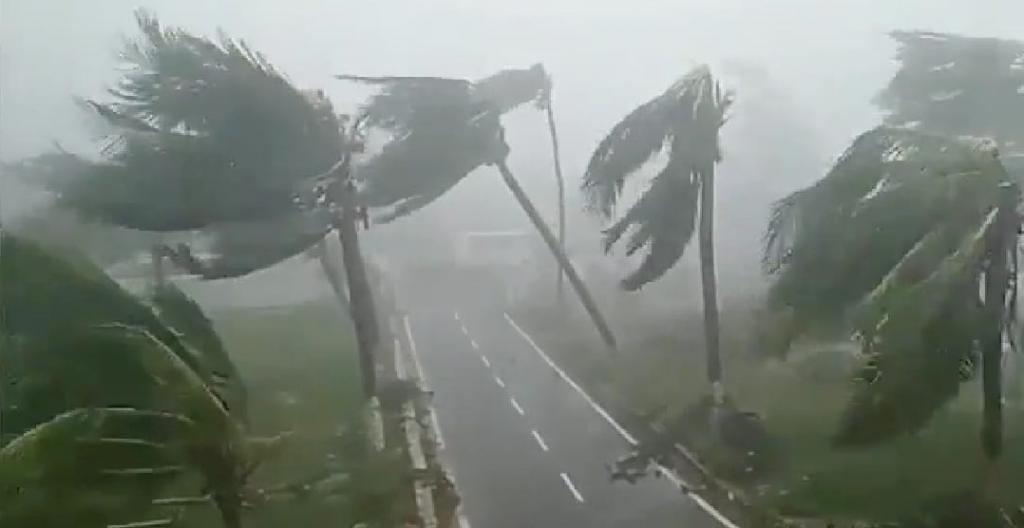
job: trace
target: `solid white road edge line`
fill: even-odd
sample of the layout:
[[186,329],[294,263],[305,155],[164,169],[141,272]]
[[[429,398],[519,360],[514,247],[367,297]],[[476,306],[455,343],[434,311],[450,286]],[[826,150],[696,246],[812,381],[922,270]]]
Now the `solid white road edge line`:
[[585,502],[584,499],[570,478],[567,473],[563,472],[559,474],[563,481],[576,500],[581,503]]
[[510,400],[511,404],[516,411],[521,415],[525,415],[525,411],[524,410],[516,400],[514,397],[510,397]]
[[[408,315],[403,315],[403,322],[414,369],[417,378],[421,384],[421,388],[425,391],[429,390],[429,384],[419,358],[418,352],[411,328],[411,324]],[[436,410],[432,402],[427,404],[427,408],[437,445],[438,449],[444,449],[446,444],[439,423]]]
[[[521,327],[506,312],[504,316],[506,320],[524,339],[553,370],[568,384],[607,422],[629,443],[634,446],[638,445],[638,441],[595,401],[551,359]],[[702,497],[691,491],[692,486],[680,477],[672,470],[656,463],[657,468],[664,474],[671,483],[681,489],[703,510],[724,526],[728,528],[740,528]]]
[[533,436],[543,451],[547,452],[549,449],[547,445],[543,439],[540,435],[536,430],[530,430]]

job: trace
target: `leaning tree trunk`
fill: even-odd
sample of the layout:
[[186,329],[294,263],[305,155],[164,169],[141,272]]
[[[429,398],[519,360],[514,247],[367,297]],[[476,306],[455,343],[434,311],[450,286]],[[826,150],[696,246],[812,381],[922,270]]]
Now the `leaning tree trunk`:
[[379,340],[379,328],[371,290],[359,244],[357,227],[358,213],[356,209],[353,184],[346,179],[337,183],[340,209],[338,235],[341,246],[349,296],[350,311],[356,335],[362,382],[363,394],[369,402],[376,394],[375,350]]
[[719,347],[719,317],[717,297],[717,284],[714,254],[714,165],[712,164],[703,169],[700,174],[699,243],[701,278],[703,301],[704,329],[707,360],[707,374],[712,390],[712,395],[716,406],[724,403],[725,393],[722,377],[722,371]]
[[989,492],[993,492],[997,483],[999,462],[1003,448],[1002,360],[1003,350],[1003,335],[1007,287],[1011,285],[1009,251],[1017,251],[1017,234],[1019,223],[1014,210],[1016,193],[1007,189],[1007,198],[997,214],[996,229],[990,238],[989,261],[984,277],[986,326],[985,334],[981,344],[982,368],[983,418],[981,433],[982,450],[986,460],[986,487]]
[[590,293],[567,256],[560,246],[557,240],[508,167],[504,159],[498,159],[495,163],[504,181],[539,233],[572,285],[588,314],[597,328],[605,344],[612,350],[616,350],[616,342],[613,334]]
[[339,271],[331,257],[328,245],[328,240],[326,237],[318,243],[316,250],[318,259],[325,277],[328,281],[337,300],[343,312],[347,314],[351,317],[351,308],[348,297],[348,293],[342,281]]
[[[550,91],[548,91],[544,103],[552,146],[554,169],[557,184],[558,214],[558,243],[563,253],[565,252],[566,242],[565,184],[561,168],[559,144],[553,111]],[[564,274],[560,266],[557,271],[557,279],[556,283],[558,300],[561,304],[563,297]]]

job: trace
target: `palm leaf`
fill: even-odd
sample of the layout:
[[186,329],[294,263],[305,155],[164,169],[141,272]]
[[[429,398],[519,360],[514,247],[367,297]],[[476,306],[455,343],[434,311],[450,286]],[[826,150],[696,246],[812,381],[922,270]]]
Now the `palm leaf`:
[[978,283],[987,250],[987,239],[996,224],[997,210],[992,210],[975,232],[966,237],[955,252],[944,259],[930,276],[912,285],[888,294],[879,308],[881,315],[863,322],[862,332],[868,359],[859,372],[854,394],[842,418],[835,440],[840,445],[870,444],[921,428],[940,407],[956,395],[962,382],[971,378],[978,360],[975,343],[981,327],[980,301],[978,297]]
[[219,43],[193,36],[181,30],[164,28],[151,16],[140,12],[138,19],[142,39],[129,44],[122,58],[131,67],[111,92],[111,103],[89,101],[85,105],[117,130],[96,161],[68,155],[43,158],[21,166],[22,172],[55,189],[62,204],[90,216],[128,227],[158,231],[195,230],[216,223],[257,220],[295,212],[295,195],[310,177],[327,171],[339,159],[343,143],[338,120],[326,99],[297,90],[259,55],[242,43],[222,37]]
[[694,232],[700,182],[683,167],[683,173],[677,172],[681,167],[671,161],[653,181],[650,187],[622,218],[605,231],[605,248],[608,252],[631,225],[637,225],[627,244],[626,255],[631,255],[646,245],[649,249],[639,268],[622,280],[622,286],[628,290],[635,290],[658,278],[674,265],[682,255]]
[[0,524],[7,526],[107,528],[108,525],[155,519],[173,519],[173,512],[158,512],[153,507],[153,501],[181,475],[181,452],[168,439],[178,436],[192,425],[188,420],[178,415],[129,409],[95,409],[70,410],[36,426],[0,448],[0,497],[5,498],[0,513]]
[[240,277],[271,266],[304,252],[319,242],[333,229],[331,212],[325,208],[309,211],[302,211],[262,221],[242,222],[215,225],[205,230],[210,239],[209,251],[213,256],[201,258],[197,257],[189,246],[181,244],[174,248],[164,247],[164,253],[176,265],[186,271],[207,280],[211,280]]
[[528,69],[509,69],[475,82],[431,77],[376,77],[338,76],[342,78],[380,85],[383,91],[370,99],[363,109],[368,124],[393,132],[395,137],[376,155],[357,168],[356,176],[362,184],[358,199],[365,206],[383,209],[376,221],[387,222],[411,213],[428,204],[452,188],[472,171],[495,160],[502,145],[496,139],[500,133],[500,115],[541,96],[549,82],[542,66],[536,65]]
[[982,218],[999,198],[999,186],[1007,177],[990,144],[952,140],[909,130],[882,127],[861,135],[820,182],[777,203],[766,234],[765,269],[777,271],[777,279],[769,295],[773,306],[787,306],[796,310],[798,320],[835,318],[874,289],[905,256],[938,227],[947,226],[952,236],[961,236]]
[[646,245],[649,249],[638,269],[624,279],[621,285],[628,290],[635,290],[660,277],[680,259],[694,232],[702,177],[720,158],[718,133],[731,102],[731,95],[723,92],[705,66],[692,71],[671,86],[666,92],[636,109],[613,128],[593,154],[584,177],[583,188],[592,209],[607,217],[611,215],[629,175],[669,144],[669,160],[638,201],[617,221],[605,231],[605,250],[609,250],[631,226],[637,226],[626,245],[626,254],[631,255]]
[[175,331],[180,332],[184,341],[191,345],[210,372],[210,384],[220,399],[225,402],[232,415],[244,423],[247,416],[247,391],[240,374],[214,327],[197,303],[186,295],[172,283],[166,281],[156,287],[151,297],[151,301],[160,319]]
[[688,164],[692,167],[703,166],[719,161],[718,133],[732,100],[731,94],[722,91],[705,65],[691,71],[668,88],[665,92],[635,109],[616,125],[600,143],[592,155],[583,178],[582,188],[590,207],[606,217],[611,216],[626,179],[668,144],[672,145],[671,155],[680,164]]
[[893,125],[913,125],[936,134],[991,136],[996,138],[1006,151],[1024,151],[1024,95],[1020,92],[1024,81],[1024,41],[989,38],[973,38],[955,34],[920,31],[897,31],[890,34],[899,46],[896,58],[900,67],[876,101],[887,113],[886,122]]

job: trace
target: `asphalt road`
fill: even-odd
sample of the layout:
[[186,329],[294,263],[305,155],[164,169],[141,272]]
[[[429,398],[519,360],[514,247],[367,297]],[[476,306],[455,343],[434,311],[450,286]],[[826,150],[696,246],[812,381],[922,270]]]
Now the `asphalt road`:
[[464,313],[434,306],[411,311],[402,323],[431,390],[444,447],[440,453],[451,470],[463,502],[464,528],[603,528],[607,527],[678,528],[711,528],[727,526],[715,518],[715,513],[684,493],[670,477],[646,478],[634,484],[611,481],[607,466],[630,449],[624,433],[572,381],[558,371],[502,311],[479,310]]

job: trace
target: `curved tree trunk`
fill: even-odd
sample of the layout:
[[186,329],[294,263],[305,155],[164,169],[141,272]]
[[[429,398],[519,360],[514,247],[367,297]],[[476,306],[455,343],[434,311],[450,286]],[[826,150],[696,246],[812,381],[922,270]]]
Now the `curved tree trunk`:
[[335,296],[343,312],[347,314],[351,317],[351,308],[348,297],[348,293],[342,280],[341,275],[330,255],[328,244],[328,240],[326,237],[317,244],[317,256],[323,272],[330,285]]
[[724,401],[725,392],[722,380],[722,371],[719,347],[719,316],[717,298],[717,289],[714,253],[714,164],[702,169],[700,176],[699,245],[704,324],[705,343],[707,358],[707,373],[715,403],[721,405]]
[[[565,252],[566,242],[565,183],[561,168],[559,142],[554,117],[550,92],[549,90],[544,102],[552,147],[554,168],[557,186],[558,212],[558,242],[563,252]],[[564,275],[561,267],[558,268],[556,281],[558,300],[561,304],[564,297],[563,291],[564,283],[563,279]]]
[[1014,212],[1016,193],[1013,200],[1007,200],[1000,209],[995,232],[990,240],[989,262],[984,277],[984,302],[987,328],[981,344],[982,366],[983,419],[981,431],[982,450],[986,460],[986,486],[989,492],[993,492],[997,483],[999,461],[1003,448],[1003,428],[1002,373],[1003,340],[1007,287],[1011,285],[1009,251],[1016,251],[1019,222]]
[[357,226],[358,214],[356,209],[353,185],[346,179],[337,182],[337,202],[341,209],[339,217],[338,236],[342,249],[342,254],[349,295],[350,312],[356,335],[362,382],[363,393],[368,402],[376,395],[375,349],[379,341],[379,328],[371,290],[359,244]]
[[559,243],[508,167],[504,159],[495,162],[504,181],[539,233],[572,285],[588,314],[597,328],[604,342],[611,350],[615,350],[617,345],[613,334],[604,317],[599,310],[593,298]]

